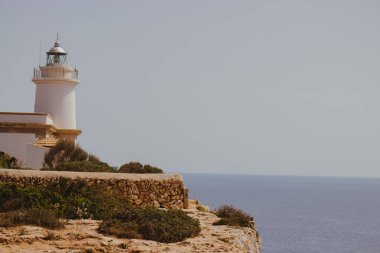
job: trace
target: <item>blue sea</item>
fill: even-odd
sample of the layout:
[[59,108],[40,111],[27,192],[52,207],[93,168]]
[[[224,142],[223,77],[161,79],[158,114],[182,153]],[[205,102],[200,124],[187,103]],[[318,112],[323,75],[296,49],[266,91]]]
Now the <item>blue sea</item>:
[[255,218],[257,228],[262,238],[262,253],[380,253],[380,179],[352,178],[271,176],[207,174],[183,174],[186,186],[190,189],[190,198],[199,200],[213,209],[223,204],[230,204],[243,210]]

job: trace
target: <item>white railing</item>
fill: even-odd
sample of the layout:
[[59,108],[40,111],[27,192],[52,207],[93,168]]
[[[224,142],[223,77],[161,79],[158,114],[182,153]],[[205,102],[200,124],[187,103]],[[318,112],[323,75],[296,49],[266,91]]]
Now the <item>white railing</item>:
[[41,78],[41,73],[40,69],[34,68],[34,73],[33,78],[36,79]]
[[78,80],[79,76],[79,72],[78,69],[75,68],[73,72],[72,73],[72,79]]

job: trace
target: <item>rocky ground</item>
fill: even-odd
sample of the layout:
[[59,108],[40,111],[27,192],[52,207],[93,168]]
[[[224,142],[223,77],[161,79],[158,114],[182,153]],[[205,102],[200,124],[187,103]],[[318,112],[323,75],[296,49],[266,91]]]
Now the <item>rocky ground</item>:
[[64,252],[116,252],[139,253],[157,253],[161,252],[176,253],[195,252],[193,253],[215,252],[246,253],[259,253],[260,241],[255,230],[248,228],[236,228],[228,226],[214,226],[211,224],[219,219],[212,213],[204,210],[196,201],[191,201],[190,209],[184,210],[192,217],[199,219],[201,225],[202,231],[197,237],[188,239],[182,242],[168,244],[145,240],[129,239],[120,239],[115,237],[99,234],[96,230],[100,221],[90,220],[70,220],[63,230],[48,230],[43,228],[31,226],[21,226],[10,228],[0,228],[0,252],[42,252],[51,253],[55,252],[59,253]]

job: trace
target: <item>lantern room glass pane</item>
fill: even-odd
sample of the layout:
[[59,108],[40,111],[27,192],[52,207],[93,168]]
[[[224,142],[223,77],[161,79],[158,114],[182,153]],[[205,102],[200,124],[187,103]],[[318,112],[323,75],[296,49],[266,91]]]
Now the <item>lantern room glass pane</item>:
[[46,64],[48,65],[61,64],[63,64],[61,65],[66,64],[66,55],[60,54],[49,54],[47,55],[47,59]]

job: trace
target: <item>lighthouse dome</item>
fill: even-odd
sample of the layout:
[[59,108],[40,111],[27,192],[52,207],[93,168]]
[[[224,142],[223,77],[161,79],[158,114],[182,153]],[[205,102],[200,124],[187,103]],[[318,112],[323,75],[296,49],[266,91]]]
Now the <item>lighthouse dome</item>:
[[61,42],[57,41],[54,43],[54,47],[51,48],[48,53],[57,54],[66,54],[66,53],[62,47],[61,48],[60,43]]

